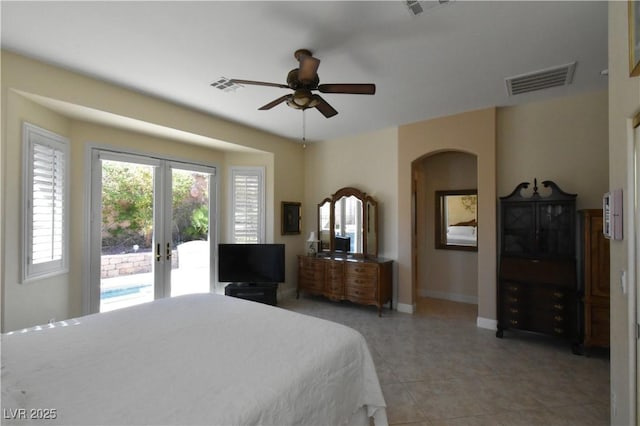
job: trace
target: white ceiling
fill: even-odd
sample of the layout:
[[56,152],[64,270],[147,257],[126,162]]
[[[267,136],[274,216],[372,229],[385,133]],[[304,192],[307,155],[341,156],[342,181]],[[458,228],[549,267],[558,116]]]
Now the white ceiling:
[[[298,66],[292,52],[305,47],[322,61],[318,72],[321,83],[376,83],[376,95],[322,94],[340,114],[327,120],[316,110],[305,111],[307,140],[326,140],[490,106],[504,106],[607,88],[607,78],[600,73],[607,68],[607,2],[503,1],[492,2],[455,0],[441,6],[437,1],[420,1],[425,12],[413,17],[403,1],[285,1],[231,2],[209,1],[185,2],[15,2],[1,1],[2,49],[7,49],[218,116],[297,140],[302,137],[302,113],[282,104],[268,111],[257,111],[259,107],[289,92],[281,88],[245,86],[231,93],[209,87],[220,76],[285,84],[287,72]],[[504,78],[568,63],[578,61],[572,85],[509,97]]]

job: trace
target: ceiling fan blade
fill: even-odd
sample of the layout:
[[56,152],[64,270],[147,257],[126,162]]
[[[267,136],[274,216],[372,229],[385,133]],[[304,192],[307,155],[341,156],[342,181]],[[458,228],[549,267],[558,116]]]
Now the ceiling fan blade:
[[273,83],[257,81],[247,80],[235,79],[231,79],[231,81],[238,84],[255,85],[263,86],[276,87],[289,89],[289,86],[282,84]]
[[315,108],[319,110],[326,118],[329,118],[334,116],[338,114],[338,112],[328,103],[321,97],[318,95],[314,95],[314,99],[318,100],[319,102],[316,106]]
[[371,95],[375,94],[376,88],[375,84],[322,84],[318,86],[318,90],[323,93],[332,93],[355,94],[362,94]]
[[314,57],[305,55],[300,55],[300,65],[298,75],[298,79],[303,82],[310,82],[315,80],[317,75],[317,71],[320,63],[320,60]]
[[287,95],[281,96],[281,97],[259,108],[259,110],[268,110],[287,100],[291,95],[289,94]]

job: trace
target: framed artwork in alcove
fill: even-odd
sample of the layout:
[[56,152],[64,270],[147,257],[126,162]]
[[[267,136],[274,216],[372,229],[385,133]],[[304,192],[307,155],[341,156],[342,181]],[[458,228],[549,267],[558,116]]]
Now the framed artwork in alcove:
[[290,202],[282,201],[282,222],[281,235],[287,235],[300,234],[300,219],[301,203],[297,202]]

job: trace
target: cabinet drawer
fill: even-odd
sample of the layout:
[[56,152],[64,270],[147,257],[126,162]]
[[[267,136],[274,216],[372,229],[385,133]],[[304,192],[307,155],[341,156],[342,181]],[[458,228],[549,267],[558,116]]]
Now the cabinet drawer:
[[501,258],[500,278],[505,280],[514,281],[562,285],[568,287],[574,287],[576,281],[575,262],[570,260],[562,261],[542,259],[506,258]]
[[341,262],[327,262],[325,266],[325,291],[331,294],[331,296],[340,298],[344,293],[344,264]]
[[353,301],[362,301],[366,302],[375,301],[377,298],[377,287],[367,287],[351,286],[347,286],[346,290],[347,298]]
[[374,264],[364,264],[366,263],[352,264],[349,263],[345,265],[347,276],[357,276],[363,278],[368,277],[373,278],[377,278],[378,266]]
[[324,266],[322,262],[312,258],[299,257],[299,265],[298,275],[299,287],[310,290],[321,292],[324,286]]
[[354,287],[373,289],[377,288],[378,282],[378,273],[377,265],[357,264],[347,264],[345,267],[345,285],[347,288]]
[[344,273],[344,267],[342,263],[334,262],[327,262],[325,265],[325,275],[327,278],[327,280],[342,280]]

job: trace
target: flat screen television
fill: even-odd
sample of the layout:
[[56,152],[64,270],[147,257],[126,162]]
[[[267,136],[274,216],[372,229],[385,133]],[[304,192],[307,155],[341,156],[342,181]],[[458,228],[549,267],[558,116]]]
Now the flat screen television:
[[261,283],[282,283],[285,279],[285,255],[285,248],[284,244],[218,244],[218,282],[224,282],[254,284]]

